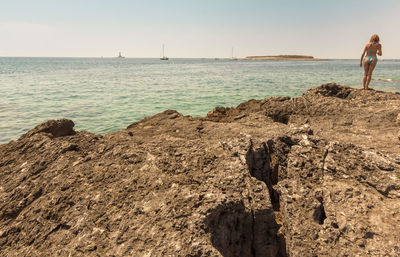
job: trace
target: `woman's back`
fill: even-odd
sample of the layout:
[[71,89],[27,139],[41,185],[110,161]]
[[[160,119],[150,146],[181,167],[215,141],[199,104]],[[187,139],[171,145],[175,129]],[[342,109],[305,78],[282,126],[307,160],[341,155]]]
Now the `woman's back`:
[[374,43],[368,43],[366,46],[366,51],[367,49],[366,55],[368,56],[372,56],[376,57],[378,50],[380,50],[380,44],[378,43],[372,42]]

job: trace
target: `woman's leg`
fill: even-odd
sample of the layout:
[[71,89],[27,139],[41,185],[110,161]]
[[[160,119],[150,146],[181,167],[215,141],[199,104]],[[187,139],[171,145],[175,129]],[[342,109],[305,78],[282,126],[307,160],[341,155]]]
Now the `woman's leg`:
[[374,69],[375,68],[377,63],[377,59],[376,59],[371,63],[369,64],[368,73],[367,72],[366,86],[365,86],[366,88],[367,90],[372,77],[372,73]]
[[370,64],[367,57],[366,59],[365,57],[364,62],[364,69],[363,84],[363,89],[366,89],[366,85],[368,73],[369,68]]

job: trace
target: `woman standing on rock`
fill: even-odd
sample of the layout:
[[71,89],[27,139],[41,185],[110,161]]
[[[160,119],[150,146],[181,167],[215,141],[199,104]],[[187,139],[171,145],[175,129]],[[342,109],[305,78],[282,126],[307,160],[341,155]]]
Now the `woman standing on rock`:
[[362,67],[362,63],[364,62],[364,69],[365,73],[363,79],[363,89],[369,89],[368,86],[371,80],[372,74],[373,71],[377,63],[377,54],[382,57],[382,47],[380,43],[379,42],[380,40],[378,35],[375,34],[370,37],[370,42],[366,44],[360,60],[360,67]]

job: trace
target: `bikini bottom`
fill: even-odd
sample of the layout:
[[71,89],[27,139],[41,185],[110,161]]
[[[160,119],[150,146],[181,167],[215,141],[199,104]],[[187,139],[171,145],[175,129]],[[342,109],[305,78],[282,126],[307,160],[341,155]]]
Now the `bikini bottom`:
[[368,62],[371,63],[372,63],[377,60],[377,57],[373,56],[366,56]]

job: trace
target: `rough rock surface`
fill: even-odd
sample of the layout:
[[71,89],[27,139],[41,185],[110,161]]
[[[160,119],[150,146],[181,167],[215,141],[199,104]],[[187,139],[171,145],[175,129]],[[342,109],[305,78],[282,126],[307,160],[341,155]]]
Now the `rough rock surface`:
[[234,108],[216,107],[203,118],[183,116],[175,111],[169,110],[132,124],[127,129],[102,136],[83,131],[75,132],[71,120],[50,121],[38,126],[16,140],[0,146],[0,256],[399,256],[400,250],[400,95],[371,90],[364,91],[332,83],[313,88],[298,98],[275,97],[245,102]]

